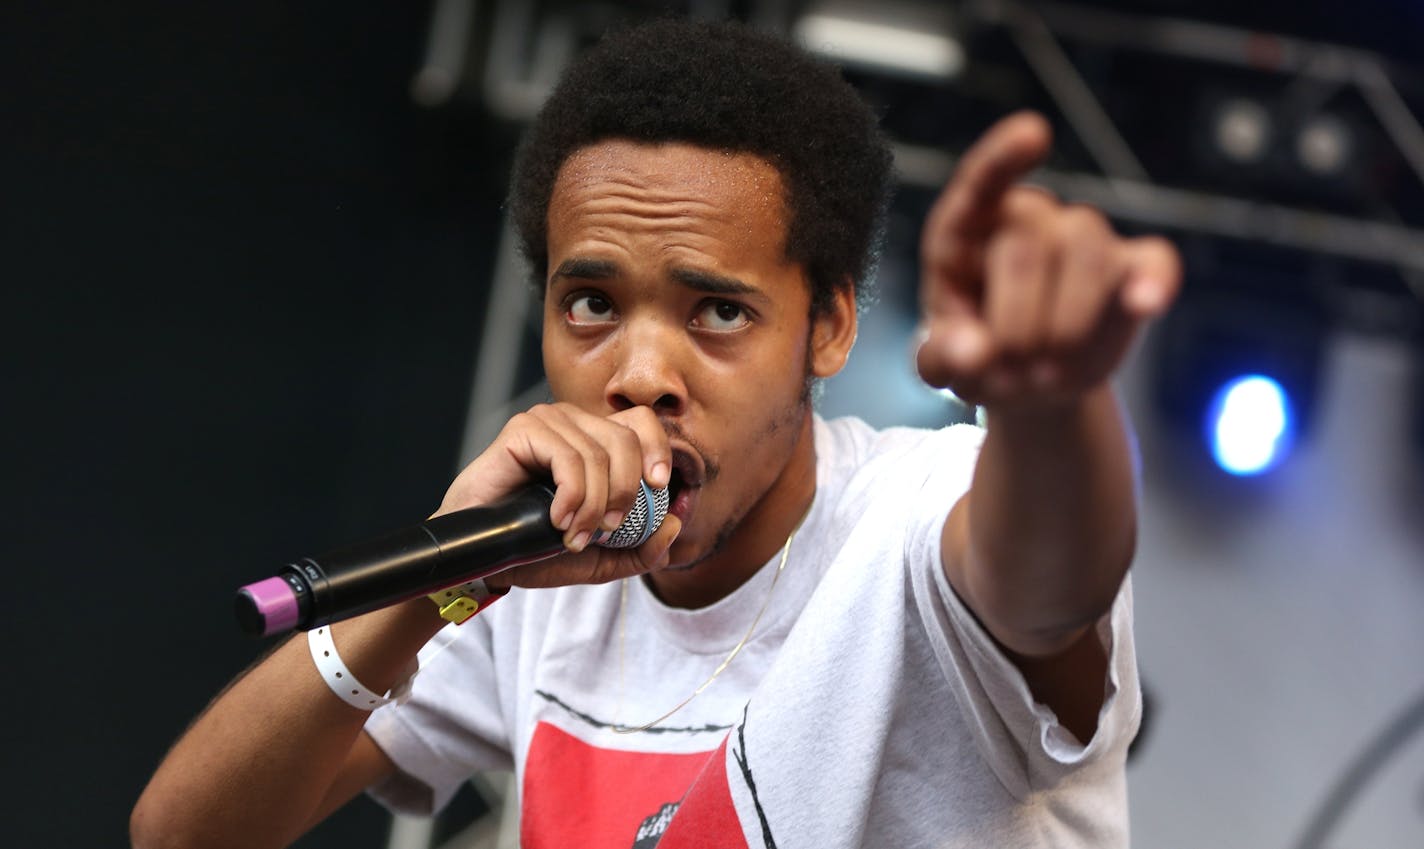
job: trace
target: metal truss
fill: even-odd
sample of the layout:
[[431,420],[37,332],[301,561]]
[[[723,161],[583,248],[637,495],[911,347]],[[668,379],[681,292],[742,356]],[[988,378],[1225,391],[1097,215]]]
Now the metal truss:
[[[1061,47],[1060,39],[1307,78],[1356,88],[1405,162],[1424,185],[1424,131],[1390,77],[1385,60],[1370,51],[1180,19],[1130,15],[1077,4],[1049,2],[1029,4],[1013,0],[975,0],[963,8],[967,21],[1007,28],[1028,65],[1093,158],[1103,175],[1043,171],[1035,178],[1067,199],[1090,203],[1123,220],[1207,235],[1246,239],[1307,252],[1385,264],[1398,270],[1415,295],[1424,300],[1424,230],[1388,221],[1339,215],[1206,192],[1170,188],[1155,184],[1090,87]],[[948,177],[952,159],[930,150],[900,146],[896,161],[913,181],[929,186]]]

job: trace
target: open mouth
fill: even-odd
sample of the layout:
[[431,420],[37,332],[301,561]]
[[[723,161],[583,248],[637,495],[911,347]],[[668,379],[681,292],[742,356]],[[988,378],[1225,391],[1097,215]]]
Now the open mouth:
[[675,449],[673,453],[673,467],[670,474],[668,487],[669,497],[669,512],[674,514],[685,520],[690,509],[694,493],[703,484],[702,467],[696,456],[687,451]]

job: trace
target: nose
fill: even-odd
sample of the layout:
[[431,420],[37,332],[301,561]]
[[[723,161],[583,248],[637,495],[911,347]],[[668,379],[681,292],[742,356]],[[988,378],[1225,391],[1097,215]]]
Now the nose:
[[653,321],[628,323],[621,335],[616,352],[616,364],[605,390],[607,403],[617,412],[636,406],[649,406],[660,416],[680,416],[685,410],[688,396],[684,373],[686,354],[681,348],[674,332]]

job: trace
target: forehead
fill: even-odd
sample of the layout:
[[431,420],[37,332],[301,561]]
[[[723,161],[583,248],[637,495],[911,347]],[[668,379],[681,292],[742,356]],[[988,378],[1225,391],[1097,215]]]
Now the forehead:
[[569,155],[561,167],[558,178],[567,187],[593,181],[640,175],[653,182],[670,187],[676,185],[704,191],[717,191],[739,183],[741,188],[756,186],[780,201],[781,179],[778,170],[765,158],[749,152],[710,148],[684,142],[641,142],[629,139],[610,138],[579,148]]
[[607,201],[644,205],[629,211],[642,211],[654,216],[683,214],[708,215],[724,223],[750,228],[747,235],[767,236],[766,229],[771,224],[779,248],[784,239],[787,207],[783,180],[778,170],[766,159],[751,153],[712,149],[682,142],[646,143],[623,139],[609,139],[578,149],[565,160],[555,181],[548,210],[550,229],[574,223],[570,219],[588,211],[604,209]]

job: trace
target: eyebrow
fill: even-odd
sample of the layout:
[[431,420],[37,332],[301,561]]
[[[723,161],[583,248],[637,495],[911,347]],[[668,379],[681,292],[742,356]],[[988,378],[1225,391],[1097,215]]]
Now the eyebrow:
[[[674,268],[669,271],[670,277],[681,285],[702,293],[718,295],[763,295],[759,288],[736,278],[705,271],[687,268]],[[616,263],[605,260],[575,257],[563,261],[553,273],[552,278],[570,277],[593,280],[608,279],[617,276],[618,270]]]
[[677,268],[670,271],[670,275],[674,280],[691,289],[708,294],[729,295],[749,295],[760,294],[760,289],[735,278],[692,269]]
[[589,279],[607,279],[615,276],[617,271],[616,265],[610,261],[585,258],[571,258],[561,263],[552,275],[553,278],[570,277]]

